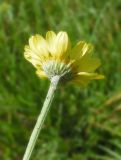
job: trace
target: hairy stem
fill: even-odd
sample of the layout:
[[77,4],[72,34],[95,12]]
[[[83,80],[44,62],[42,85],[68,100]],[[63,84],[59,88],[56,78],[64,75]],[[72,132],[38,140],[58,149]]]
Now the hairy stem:
[[48,112],[51,105],[52,101],[54,97],[54,94],[58,84],[60,77],[58,76],[56,76],[51,79],[51,83],[49,89],[45,100],[40,114],[38,118],[32,133],[28,144],[24,155],[23,160],[29,160],[31,156],[33,150],[36,143],[36,141],[39,135],[40,131],[42,128],[43,124]]

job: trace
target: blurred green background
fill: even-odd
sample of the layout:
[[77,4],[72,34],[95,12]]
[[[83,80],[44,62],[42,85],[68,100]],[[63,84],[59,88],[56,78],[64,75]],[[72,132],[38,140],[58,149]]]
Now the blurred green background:
[[45,35],[46,31],[53,30],[57,32],[61,30],[67,31],[73,44],[80,40],[84,40],[93,43],[95,46],[95,55],[101,58],[102,62],[102,65],[98,71],[106,76],[106,79],[101,81],[93,81],[88,87],[83,89],[75,85],[71,86],[60,86],[50,111],[38,140],[32,156],[32,160],[121,160],[121,1],[119,0],[42,0],[0,0],[0,160],[21,160],[30,136],[32,130],[42,106],[49,84],[48,80],[41,80],[36,76],[34,67],[24,59],[23,54],[24,45],[28,43],[28,40],[31,35],[38,33]]

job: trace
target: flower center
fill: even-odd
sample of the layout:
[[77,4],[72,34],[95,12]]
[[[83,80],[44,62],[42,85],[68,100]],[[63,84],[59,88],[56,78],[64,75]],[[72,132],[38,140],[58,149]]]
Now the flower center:
[[73,75],[72,72],[72,68],[71,63],[69,63],[67,64],[62,61],[54,60],[51,60],[44,62],[42,66],[44,71],[48,77],[49,78],[51,79],[53,77],[59,75],[57,76],[64,77],[61,79],[65,80],[67,79],[67,80],[71,79]]

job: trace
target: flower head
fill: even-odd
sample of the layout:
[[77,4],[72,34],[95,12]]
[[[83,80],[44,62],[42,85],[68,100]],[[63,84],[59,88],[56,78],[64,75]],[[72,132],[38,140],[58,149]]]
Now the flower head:
[[99,73],[95,73],[95,71],[100,65],[101,64],[99,59],[92,56],[92,52],[93,46],[83,41],[78,42],[73,48],[69,39],[67,33],[62,31],[57,34],[56,34],[52,31],[48,31],[46,34],[46,38],[44,38],[40,35],[37,35],[30,37],[29,41],[29,45],[26,45],[24,54],[25,58],[35,66],[37,75],[40,77],[45,77],[50,79],[50,80],[55,76],[59,76],[62,81],[68,81],[75,82],[81,85],[87,85],[91,80],[96,79],[102,79],[105,77],[102,75],[97,74]]

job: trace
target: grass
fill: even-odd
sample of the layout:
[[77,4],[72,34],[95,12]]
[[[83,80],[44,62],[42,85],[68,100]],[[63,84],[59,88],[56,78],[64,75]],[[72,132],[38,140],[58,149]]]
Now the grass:
[[117,160],[121,159],[121,155],[120,151],[121,145],[121,96],[120,98],[121,90],[121,61],[120,63],[121,55],[120,9],[121,5],[120,0],[107,0],[109,1],[101,0],[102,1],[94,0],[61,0],[51,1],[47,0],[43,1],[37,0],[22,0],[18,1],[14,0],[9,1],[1,0],[0,3],[0,84],[0,159],[5,160],[21,160],[24,153],[25,148],[34,125],[37,117],[40,111],[48,88],[49,82],[44,80],[40,80],[35,74],[35,70],[32,65],[27,62],[23,57],[23,49],[31,34],[39,33],[44,35],[47,30],[51,30],[58,31],[63,30],[67,31],[74,44],[81,39],[94,44],[95,46],[95,54],[102,59],[102,65],[99,71],[107,76],[104,81],[100,81],[92,82],[88,87],[84,89],[74,86],[60,86],[54,102],[46,121],[33,154],[32,160],[106,160]]

